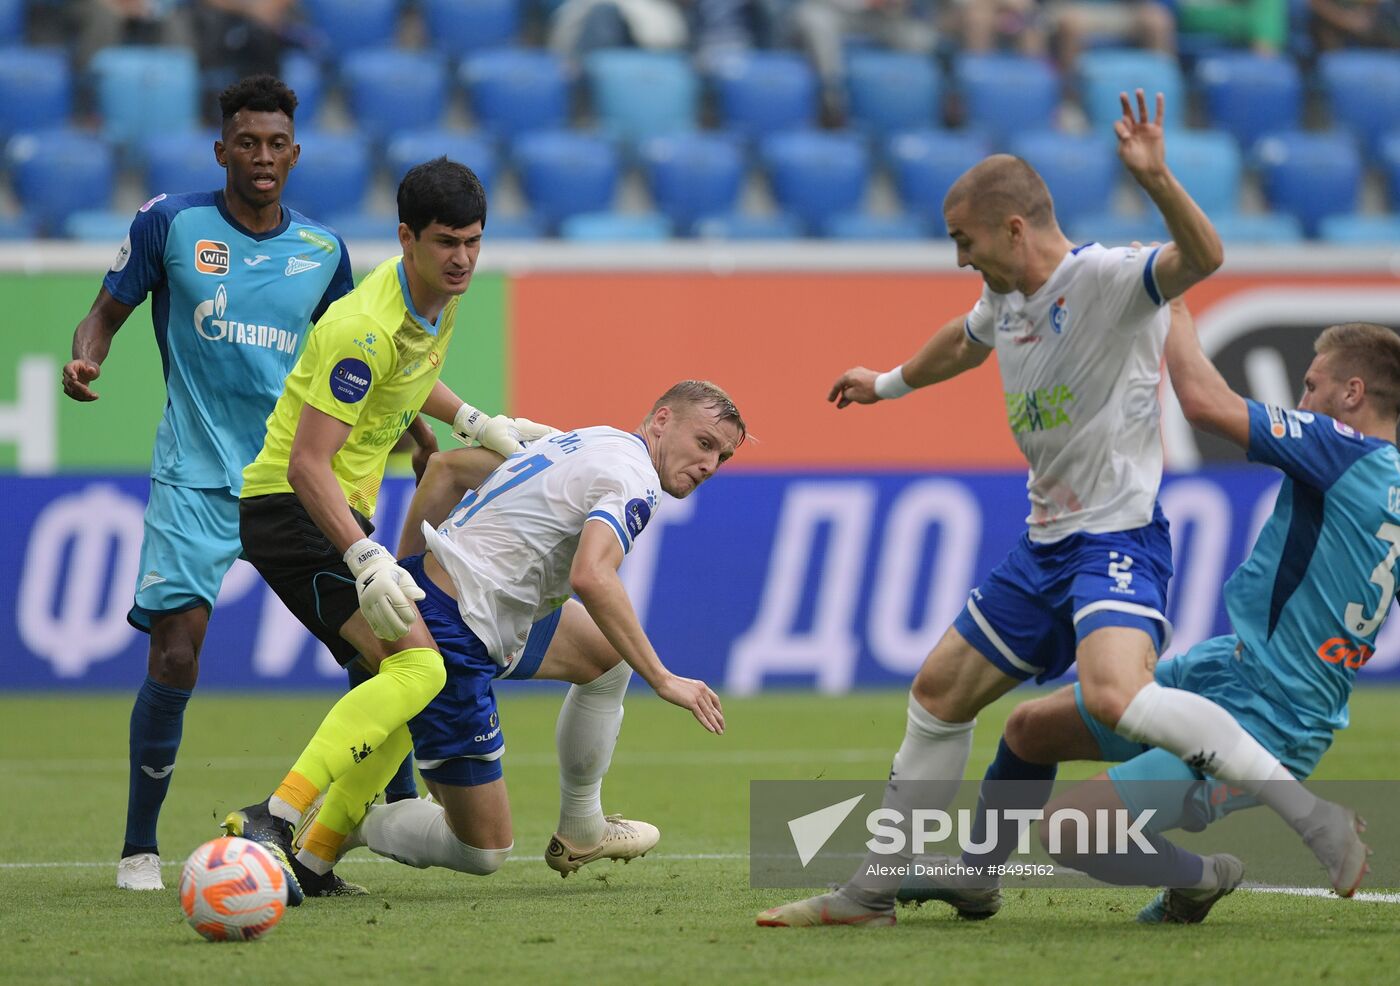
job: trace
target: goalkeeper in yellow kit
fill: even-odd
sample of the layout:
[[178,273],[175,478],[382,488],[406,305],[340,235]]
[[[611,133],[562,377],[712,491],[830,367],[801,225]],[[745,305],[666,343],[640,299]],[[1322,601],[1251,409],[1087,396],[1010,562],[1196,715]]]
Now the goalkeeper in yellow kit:
[[[224,823],[227,832],[261,841],[279,851],[306,894],[317,897],[364,891],[337,878],[326,861],[395,771],[406,751],[389,742],[441,690],[445,675],[442,657],[413,604],[423,593],[387,550],[368,536],[388,453],[419,412],[453,425],[455,436],[506,456],[550,430],[521,419],[486,415],[462,401],[438,379],[463,295],[478,260],[486,214],[485,194],[474,173],[442,157],[409,170],[398,189],[399,237],[404,255],[382,262],[356,289],[329,308],[312,334],[268,422],[266,444],[244,473],[239,529],[246,556],[287,606],[343,665],[359,660],[377,673],[337,702],[269,800],[229,814]],[[318,796],[326,799],[298,857],[291,853],[291,832]]]

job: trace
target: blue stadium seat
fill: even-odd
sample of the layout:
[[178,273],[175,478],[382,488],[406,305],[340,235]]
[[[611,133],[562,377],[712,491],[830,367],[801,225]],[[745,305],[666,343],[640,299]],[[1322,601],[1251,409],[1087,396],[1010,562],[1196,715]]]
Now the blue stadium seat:
[[1003,138],[1050,127],[1060,99],[1060,82],[1052,66],[1044,60],[1016,55],[997,54],[964,54],[955,59],[953,73],[956,86],[961,95],[967,124]]
[[489,194],[499,174],[499,161],[494,142],[489,138],[479,134],[452,130],[433,129],[395,135],[386,147],[386,161],[388,173],[395,188],[409,169],[416,165],[441,155],[470,167]]
[[1167,162],[1176,177],[1209,216],[1237,210],[1241,191],[1242,159],[1237,142],[1228,134],[1221,131],[1181,129],[1172,132],[1165,137]]
[[926,233],[923,225],[916,217],[906,213],[891,215],[877,215],[863,211],[848,211],[831,216],[821,226],[822,235],[832,239],[852,241],[913,241],[925,239]]
[[1116,213],[1085,215],[1065,230],[1075,244],[1097,242],[1107,246],[1122,246],[1137,242],[1145,243],[1164,242],[1170,238],[1163,220],[1155,211],[1148,211],[1136,216],[1127,216]]
[[58,49],[30,48],[17,46],[0,49],[0,140],[21,132],[61,126],[67,122],[72,110],[72,80],[66,54]]
[[1343,245],[1373,245],[1400,248],[1400,217],[1393,214],[1381,215],[1353,215],[1331,215],[1321,220],[1319,227],[1320,239],[1328,243]]
[[1084,52],[1079,58],[1076,68],[1079,77],[1080,97],[1092,128],[1097,132],[1109,132],[1113,122],[1122,117],[1120,93],[1127,92],[1131,101],[1135,89],[1143,88],[1150,114],[1155,111],[1155,93],[1162,92],[1165,97],[1165,119],[1168,127],[1178,123],[1185,117],[1185,95],[1183,79],[1177,60],[1162,53],[1136,49],[1098,49]]
[[936,126],[942,119],[942,80],[931,58],[912,53],[874,50],[861,50],[850,53],[847,62],[847,88],[849,111],[852,125],[871,133],[883,136],[894,132]]
[[523,5],[521,0],[419,0],[430,43],[445,55],[455,58],[467,53],[511,44],[519,32]]
[[529,133],[517,140],[514,149],[516,168],[528,203],[542,221],[552,227],[569,217],[580,213],[608,211],[611,207],[620,177],[618,154],[610,141],[600,137],[566,130]]
[[1268,135],[1256,144],[1256,158],[1264,193],[1272,208],[1291,213],[1298,218],[1309,236],[1315,236],[1321,219],[1329,215],[1356,212],[1361,188],[1362,162],[1354,138],[1343,129],[1325,133],[1297,132]]
[[351,211],[331,215],[326,221],[321,219],[346,241],[391,241],[397,239],[398,218],[396,214],[389,212],[376,212]]
[[1379,143],[1379,154],[1381,165],[1386,177],[1386,184],[1391,210],[1400,212],[1400,130],[1382,137]]
[[115,247],[123,242],[128,234],[133,217],[130,213],[107,210],[83,210],[69,215],[62,225],[64,237],[84,242],[110,244]]
[[1369,153],[1375,154],[1384,135],[1400,126],[1400,53],[1385,51],[1344,50],[1323,53],[1318,59],[1317,71],[1334,123],[1348,127],[1353,134],[1364,141]]
[[17,241],[30,240],[39,236],[39,228],[31,218],[23,215],[15,216],[0,216],[0,241]]
[[173,194],[223,189],[226,183],[226,173],[215,158],[213,145],[220,135],[213,131],[151,137],[141,147],[141,155],[144,162],[145,190],[148,197],[163,193]]
[[594,51],[585,57],[584,68],[594,112],[604,132],[622,140],[637,141],[649,137],[689,131],[696,129],[700,88],[699,81],[687,58],[679,53],[628,49]]
[[492,241],[508,240],[512,241],[537,239],[544,236],[545,232],[541,223],[531,212],[504,215],[488,212],[486,231],[487,238]]
[[756,139],[782,130],[805,128],[815,123],[818,109],[818,84],[814,70],[802,56],[787,52],[753,51],[729,53],[716,59],[712,66],[712,82],[716,92],[721,126],[745,137]]
[[1231,245],[1268,246],[1294,245],[1304,241],[1303,226],[1295,216],[1283,213],[1270,212],[1258,214],[1227,214],[1210,217],[1227,250]]
[[1240,52],[1229,52],[1203,58],[1196,65],[1195,82],[1202,91],[1210,126],[1228,131],[1247,149],[1261,136],[1266,133],[1298,127],[1301,112],[1302,86],[1298,69],[1292,59],[1280,56],[1263,56]]
[[192,131],[198,126],[199,81],[195,56],[188,50],[174,48],[130,46],[102,49],[93,58],[90,67],[94,77],[104,136],[111,141],[135,147],[150,136]]
[[578,242],[602,243],[637,242],[658,242],[670,239],[671,229],[669,221],[659,213],[636,214],[613,212],[593,212],[574,215],[563,221],[560,226],[560,235],[562,239]]
[[567,125],[569,105],[569,83],[563,62],[552,53],[541,50],[502,49],[469,58],[463,63],[460,74],[468,95],[473,113],[480,125],[499,137],[509,138],[525,132],[559,128]]
[[1078,136],[1044,131],[1019,137],[1011,143],[1011,152],[1023,158],[1037,170],[1045,181],[1053,198],[1057,218],[1063,228],[1073,227],[1084,215],[1101,214],[1109,211],[1120,167],[1111,144],[1101,135]]
[[399,13],[399,0],[301,0],[300,6],[319,38],[322,47],[337,55],[358,49],[393,45],[396,41]]
[[296,93],[298,100],[295,122],[298,127],[314,127],[324,99],[325,85],[323,72],[317,62],[302,52],[294,51],[285,55],[282,61],[282,81]]
[[114,194],[116,171],[113,151],[102,139],[68,129],[55,129],[19,135],[9,142],[6,153],[16,194],[22,209],[46,233],[57,233],[69,215],[83,210],[108,208]]
[[933,235],[942,235],[945,231],[942,208],[944,197],[955,180],[989,153],[989,148],[982,136],[973,133],[925,130],[894,135],[887,144],[886,154],[899,197],[905,208],[929,223]]
[[759,151],[779,207],[801,219],[809,230],[816,230],[830,215],[858,208],[862,203],[870,176],[869,155],[862,139],[852,134],[811,130],[778,134],[762,140]]
[[697,133],[654,138],[640,147],[641,162],[655,205],[669,217],[678,229],[689,229],[699,217],[728,212],[737,207],[745,173],[743,156],[735,140],[720,135]]
[[283,198],[291,207],[313,219],[328,221],[327,216],[359,211],[369,190],[371,171],[371,157],[368,143],[364,137],[356,133],[331,133],[308,130],[298,134],[301,151],[299,162],[290,174]]
[[0,0],[0,46],[7,46],[13,44],[20,44],[24,41],[25,0]]
[[344,57],[341,64],[341,79],[351,114],[359,128],[375,140],[383,140],[399,130],[424,129],[436,126],[444,113],[447,97],[447,68],[443,57],[433,52],[384,48],[355,50]]
[[780,241],[800,238],[802,234],[801,224],[794,217],[781,213],[765,215],[758,215],[737,211],[703,218],[696,223],[693,230],[695,237],[708,240],[753,241]]

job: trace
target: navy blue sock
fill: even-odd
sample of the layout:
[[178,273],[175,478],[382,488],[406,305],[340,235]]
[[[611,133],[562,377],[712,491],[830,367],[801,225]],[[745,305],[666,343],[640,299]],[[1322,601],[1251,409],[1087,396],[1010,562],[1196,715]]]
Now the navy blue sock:
[[[1157,852],[1153,855],[1140,849],[1132,839],[1127,840],[1127,853],[1092,854],[1088,855],[1062,854],[1057,858],[1060,863],[1082,871],[1101,881],[1117,885],[1177,888],[1191,888],[1199,882],[1203,874],[1204,860],[1199,856],[1176,846],[1160,835],[1148,832],[1142,834]],[[1071,826],[1065,826],[1066,838],[1070,838]]]
[[[387,784],[384,792],[386,804],[419,797],[414,767],[414,755],[410,752],[399,766],[395,774]],[[357,662],[353,662],[346,667],[349,684],[352,689],[374,676]]]
[[995,833],[996,843],[989,851],[977,853],[969,851],[963,854],[963,863],[970,866],[1004,864],[1016,848],[1021,821],[1004,819],[1006,809],[1039,809],[1049,801],[1057,771],[1056,765],[1044,765],[1027,762],[1014,753],[1002,737],[994,758],[985,773],[974,818],[972,845],[985,845],[988,839],[987,812],[994,808],[998,813]]
[[130,774],[127,822],[123,856],[157,851],[157,825],[160,809],[168,791],[182,733],[184,711],[192,691],[161,684],[148,676],[138,692],[131,715],[129,740]]

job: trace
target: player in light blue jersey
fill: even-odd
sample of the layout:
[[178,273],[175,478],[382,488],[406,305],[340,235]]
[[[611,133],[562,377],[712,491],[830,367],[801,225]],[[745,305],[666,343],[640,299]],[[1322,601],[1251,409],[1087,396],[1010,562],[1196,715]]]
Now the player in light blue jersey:
[[151,637],[147,677],[137,696],[130,727],[130,782],[126,837],[116,882],[124,889],[162,888],[156,834],[158,817],[176,759],[185,708],[197,679],[199,653],[223,576],[240,552],[238,507],[242,470],[261,448],[266,420],[314,322],[330,303],[353,288],[346,246],[332,230],[280,205],[282,190],[300,152],[294,136],[295,93],[271,76],[256,76],[232,85],[219,97],[224,127],[213,152],[228,174],[223,191],[159,195],[141,207],[88,315],[76,326],[72,360],[63,368],[63,390],[76,401],[98,400],[91,388],[117,331],[147,295],[169,395],[155,440],[138,584],[128,620]]
[[[1183,412],[1192,423],[1242,446],[1251,460],[1278,467],[1285,475],[1272,512],[1248,557],[1225,584],[1224,596],[1234,633],[1202,642],[1155,669],[1158,683],[1206,696],[1225,709],[1297,778],[1309,777],[1337,731],[1348,726],[1347,704],[1357,673],[1370,657],[1400,577],[1400,455],[1395,446],[1400,400],[1400,335],[1364,322],[1332,326],[1319,336],[1297,411],[1271,407],[1236,396],[1203,354],[1186,306],[1175,303],[1165,357]],[[1147,825],[1155,854],[1064,859],[1108,882],[1169,886],[1138,917],[1145,922],[1197,923],[1244,877],[1241,861],[1222,853],[1202,858],[1168,843],[1159,833],[1175,828],[1198,830],[1224,814],[1260,803],[1256,796],[1213,779],[1166,751],[1126,740],[1087,714],[1078,684],[1016,708],[1008,722],[999,758],[1009,756],[1037,765],[1080,759],[1117,761],[1105,774],[1060,796],[1052,806],[1157,811]],[[991,916],[1001,906],[995,880],[907,882],[902,899],[943,899],[971,918]],[[1015,839],[1009,831],[998,831],[998,850],[962,860],[984,868],[1006,862]],[[984,786],[983,807],[1011,807],[989,789]],[[1364,849],[1347,879],[1358,882],[1365,870]],[[1356,882],[1337,890],[1348,896]],[[1040,803],[1050,795],[1047,778]]]

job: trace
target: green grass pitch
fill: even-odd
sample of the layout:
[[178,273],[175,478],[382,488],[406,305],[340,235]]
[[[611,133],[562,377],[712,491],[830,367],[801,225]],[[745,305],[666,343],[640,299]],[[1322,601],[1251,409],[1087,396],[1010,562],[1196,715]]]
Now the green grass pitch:
[[[175,895],[179,861],[198,844],[215,835],[223,812],[263,796],[281,775],[335,696],[197,695],[190,706],[179,763],[161,824],[167,891],[120,893],[113,886],[125,808],[128,695],[0,696],[5,801],[0,821],[0,984],[79,983],[654,983],[1007,983],[1273,983],[1391,981],[1400,947],[1400,908],[1393,904],[1240,892],[1222,902],[1204,926],[1143,928],[1131,919],[1149,894],[1140,890],[1013,890],[996,920],[962,923],[944,906],[902,911],[896,929],[759,929],[754,913],[787,898],[787,892],[748,889],[747,785],[750,778],[881,778],[902,735],[905,695],[891,691],[832,698],[793,693],[727,701],[728,734],[710,737],[683,712],[662,704],[635,682],[619,747],[605,790],[605,807],[658,823],[664,838],[653,855],[629,865],[598,863],[563,881],[541,861],[558,810],[552,732],[560,694],[502,690],[507,776],[515,812],[516,856],[491,879],[413,869],[356,852],[341,871],[372,888],[368,898],[309,901],[260,943],[208,945],[186,926]],[[1396,777],[1394,753],[1400,740],[1400,692],[1369,689],[1353,700],[1353,724],[1323,761],[1320,778]],[[969,772],[981,775],[1015,695],[983,713]]]

